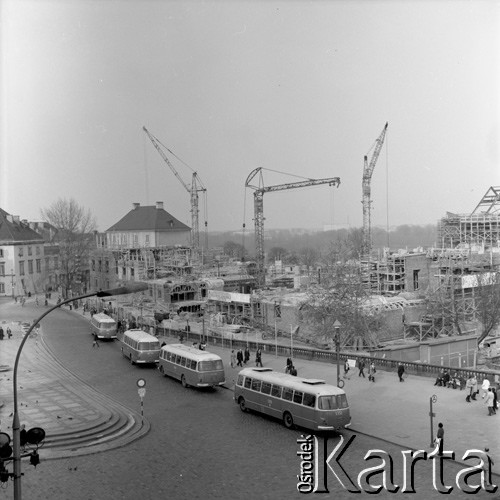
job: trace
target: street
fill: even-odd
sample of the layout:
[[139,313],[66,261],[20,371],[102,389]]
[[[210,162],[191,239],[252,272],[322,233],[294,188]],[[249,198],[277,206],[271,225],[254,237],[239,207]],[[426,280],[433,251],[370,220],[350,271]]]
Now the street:
[[[82,499],[217,498],[240,499],[262,498],[285,499],[303,497],[297,491],[297,476],[300,472],[299,446],[296,441],[306,432],[302,430],[287,431],[280,422],[251,413],[242,413],[232,399],[232,391],[223,388],[206,390],[184,389],[178,381],[164,377],[153,367],[132,365],[121,355],[119,342],[99,342],[100,348],[93,348],[88,322],[65,310],[57,310],[42,321],[43,335],[48,346],[62,364],[85,383],[132,409],[139,411],[140,405],[136,382],[140,378],[146,379],[146,394],[144,398],[144,414],[151,424],[151,431],[142,438],[122,448],[92,455],[54,460],[44,460],[42,447],[40,452],[41,463],[36,469],[23,461],[22,491],[25,499]],[[376,464],[363,460],[368,449],[383,449],[394,457],[394,483],[402,485],[402,471],[401,448],[369,436],[357,435],[351,447],[341,460],[341,464],[355,481],[360,471]],[[417,492],[412,498],[441,498],[442,494],[434,489],[432,483],[432,460],[417,463],[415,470],[415,484]],[[457,463],[445,463],[444,483],[455,487],[451,498],[470,497],[457,489],[454,478],[460,467]],[[352,497],[330,472],[328,479],[329,496],[342,499]],[[13,488],[11,482],[3,484],[2,498],[11,499]],[[27,306],[21,313],[34,317],[41,311]],[[481,491],[475,498],[499,498]],[[382,490],[378,497],[386,498],[394,496]],[[339,438],[333,437],[329,446],[332,450]],[[372,481],[374,485],[382,481],[379,474]],[[347,439],[353,434],[347,430],[343,435]]]

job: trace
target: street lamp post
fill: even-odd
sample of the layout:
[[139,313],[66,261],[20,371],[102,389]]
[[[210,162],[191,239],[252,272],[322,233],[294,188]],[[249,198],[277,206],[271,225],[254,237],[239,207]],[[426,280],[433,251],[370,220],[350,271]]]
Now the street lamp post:
[[13,433],[13,438],[14,498],[16,500],[21,500],[21,457],[20,434],[20,423],[18,411],[17,378],[17,373],[20,356],[25,343],[29,337],[34,327],[46,316],[54,310],[70,302],[94,296],[101,297],[105,297],[140,292],[148,289],[147,284],[137,283],[133,283],[128,286],[107,290],[88,293],[77,297],[72,297],[60,302],[46,311],[34,321],[24,336],[19,346],[16,356],[13,371],[13,404],[14,408],[12,429]]
[[337,373],[337,385],[339,388],[340,382],[340,331],[341,323],[337,320],[336,320],[333,325],[335,332],[336,355]]

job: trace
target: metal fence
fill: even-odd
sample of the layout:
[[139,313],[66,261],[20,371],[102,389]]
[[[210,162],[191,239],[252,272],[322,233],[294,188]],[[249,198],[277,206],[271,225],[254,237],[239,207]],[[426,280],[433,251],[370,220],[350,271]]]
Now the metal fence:
[[[340,352],[339,357],[342,365],[346,359],[359,361],[364,360],[366,365],[373,361],[378,369],[397,372],[398,364],[402,363],[407,374],[432,377],[436,377],[440,374],[442,369],[446,369],[452,374],[457,373],[458,377],[468,379],[473,373],[480,382],[485,378],[489,379],[491,383],[495,383],[495,376],[500,377],[500,371],[488,371],[464,368],[449,367],[440,365],[395,360],[355,354],[350,352]],[[290,346],[286,346],[264,341],[256,341],[236,340],[221,337],[205,336],[206,346],[216,346],[231,349],[248,348],[255,351],[259,346],[264,353],[307,360],[336,364],[337,358],[337,352],[304,347],[293,347],[293,356]],[[185,341],[199,342],[203,339],[203,335],[198,333],[156,327],[156,336],[169,336],[178,337]]]

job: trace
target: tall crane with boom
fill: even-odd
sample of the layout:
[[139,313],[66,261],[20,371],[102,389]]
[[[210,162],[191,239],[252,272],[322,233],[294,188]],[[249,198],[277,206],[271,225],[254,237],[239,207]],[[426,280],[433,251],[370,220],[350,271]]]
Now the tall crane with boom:
[[[199,235],[199,192],[205,193],[206,189],[203,185],[197,173],[193,171],[191,185],[189,185],[182,179],[162,148],[164,148],[175,156],[174,153],[167,148],[143,126],[144,131],[151,141],[154,146],[157,150],[164,161],[169,167],[186,190],[190,194],[191,212],[191,245],[194,255],[198,255],[200,246]],[[205,228],[207,224],[205,221]]]
[[362,242],[362,258],[368,258],[371,252],[371,247],[372,243],[371,238],[371,178],[383,144],[388,126],[388,122],[387,121],[380,135],[376,141],[374,150],[370,162],[368,163],[367,155],[364,156],[364,164],[362,184],[362,197],[363,219]]
[[[341,178],[337,177],[320,179],[308,179],[298,182],[281,184],[272,186],[264,186],[262,171],[262,167],[258,167],[249,174],[245,182],[245,186],[254,189],[254,214],[255,232],[256,250],[257,280],[259,285],[263,286],[265,282],[264,228],[264,223],[263,200],[264,193],[325,184],[339,187]],[[257,175],[259,175],[258,185],[250,184]]]

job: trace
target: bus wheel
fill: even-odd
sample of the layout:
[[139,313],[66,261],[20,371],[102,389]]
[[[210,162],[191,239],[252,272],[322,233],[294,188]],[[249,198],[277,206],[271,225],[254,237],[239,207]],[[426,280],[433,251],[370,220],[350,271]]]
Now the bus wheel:
[[247,410],[245,399],[242,397],[240,397],[238,401],[239,406],[241,410],[241,411],[246,412]]
[[291,414],[289,412],[285,412],[283,415],[283,420],[284,426],[288,429],[292,429],[294,426],[293,418]]
[[188,384],[187,383],[184,375],[182,375],[181,378],[181,383],[184,388],[187,388],[188,386]]

